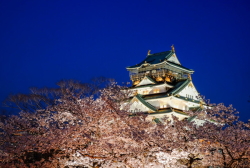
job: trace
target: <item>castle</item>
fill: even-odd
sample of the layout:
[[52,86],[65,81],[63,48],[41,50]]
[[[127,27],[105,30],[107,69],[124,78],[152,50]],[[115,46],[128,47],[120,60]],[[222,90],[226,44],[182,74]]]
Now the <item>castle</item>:
[[198,92],[193,83],[191,75],[195,72],[194,71],[183,66],[181,64],[176,54],[174,46],[170,46],[173,48],[169,51],[161,52],[159,53],[151,54],[149,50],[146,58],[140,63],[126,68],[130,73],[130,78],[132,81],[132,85],[129,89],[131,92],[129,101],[125,102],[123,106],[128,105],[130,113],[143,112],[148,113],[148,119],[157,121],[158,120],[165,116],[171,117],[173,115],[179,118],[180,120],[185,119],[191,120],[195,120],[195,117],[190,117],[184,112],[189,110],[198,111],[202,109],[204,103],[200,97]]

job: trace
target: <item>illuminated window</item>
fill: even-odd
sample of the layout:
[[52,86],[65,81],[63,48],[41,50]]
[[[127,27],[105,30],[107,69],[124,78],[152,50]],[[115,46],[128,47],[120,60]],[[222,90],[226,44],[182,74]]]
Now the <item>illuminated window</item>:
[[152,92],[155,93],[159,93],[160,91],[160,89],[156,89]]
[[186,97],[192,99],[193,99],[193,96],[191,95],[186,94]]
[[191,95],[188,96],[190,97],[188,98],[193,99],[193,96]]
[[167,105],[165,103],[164,105],[160,105],[160,108],[167,108]]
[[143,94],[148,94],[150,92],[147,90],[145,90],[144,89]]

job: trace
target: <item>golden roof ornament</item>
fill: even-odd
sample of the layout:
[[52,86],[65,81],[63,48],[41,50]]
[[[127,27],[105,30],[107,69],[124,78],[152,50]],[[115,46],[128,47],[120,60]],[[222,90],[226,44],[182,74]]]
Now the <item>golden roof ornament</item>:
[[168,75],[165,79],[166,82],[171,82],[171,80],[169,76]]
[[173,44],[171,47],[173,53],[174,52],[175,54],[175,49]]
[[199,105],[200,103],[200,108],[202,108],[203,110],[204,106],[202,101],[200,101]]
[[136,81],[132,84],[136,85],[140,83],[140,81],[138,80]]
[[157,77],[156,80],[158,82],[162,81],[164,80],[160,77]]
[[191,83],[190,82],[188,86],[192,88],[194,88],[193,84]]
[[138,95],[138,91],[136,89],[134,93],[135,96]]
[[150,54],[151,50],[148,50],[148,51],[147,55],[151,55],[151,52]]

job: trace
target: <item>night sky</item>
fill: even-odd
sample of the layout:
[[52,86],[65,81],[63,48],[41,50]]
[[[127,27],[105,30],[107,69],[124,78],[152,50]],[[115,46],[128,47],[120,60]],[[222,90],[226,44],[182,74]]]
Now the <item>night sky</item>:
[[194,84],[199,92],[215,103],[223,102],[227,105],[232,104],[240,112],[241,120],[246,121],[250,116],[250,103],[246,102],[250,99],[250,67],[250,5],[248,0],[211,0],[207,1],[195,0],[128,0],[124,1],[120,0],[69,0],[22,0],[0,0],[0,101],[4,100],[8,94],[28,93],[30,87],[56,87],[55,83],[63,79],[72,79],[84,82],[89,82],[91,78],[102,76],[116,79],[119,83],[129,81],[129,75],[125,67],[140,63],[146,56],[148,50],[154,53],[170,50],[173,43],[175,45],[176,53],[182,65],[195,71],[192,77]]

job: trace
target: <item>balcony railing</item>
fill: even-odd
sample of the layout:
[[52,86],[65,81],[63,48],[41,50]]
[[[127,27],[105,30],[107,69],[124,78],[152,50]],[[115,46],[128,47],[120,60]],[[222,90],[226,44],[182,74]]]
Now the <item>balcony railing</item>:
[[185,78],[183,74],[182,76],[182,74],[173,72],[166,69],[163,69],[159,70],[155,70],[140,72],[136,74],[130,74],[130,79],[133,81],[141,80],[143,77],[148,76],[152,77],[153,78],[160,77],[164,77],[169,76],[167,75],[174,76],[176,78]]

